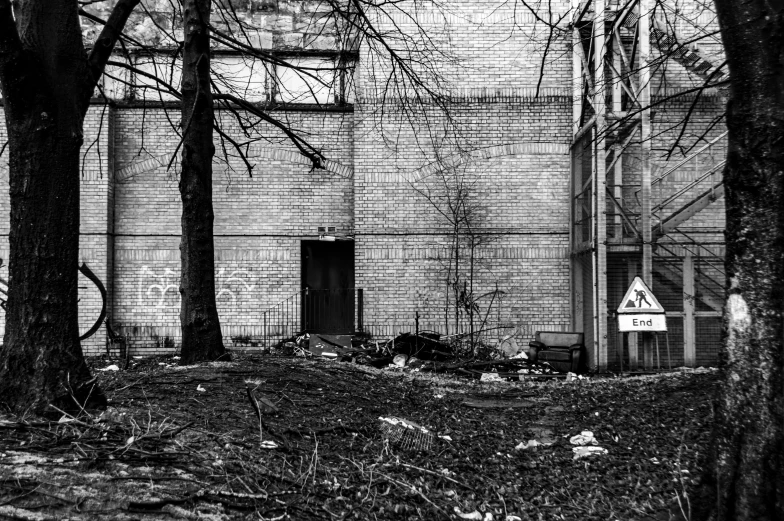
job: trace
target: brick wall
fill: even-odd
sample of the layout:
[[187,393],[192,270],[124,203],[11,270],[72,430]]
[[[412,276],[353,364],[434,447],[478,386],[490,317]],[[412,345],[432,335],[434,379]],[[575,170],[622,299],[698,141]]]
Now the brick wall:
[[[449,232],[456,213],[450,213],[450,198],[465,190],[467,204],[472,206],[471,235],[481,244],[474,249],[474,273],[471,277],[471,251],[467,245],[459,250],[461,280],[473,286],[474,296],[485,295],[477,300],[480,323],[487,314],[488,341],[494,341],[503,335],[515,332],[521,341],[540,329],[568,329],[569,319],[569,268],[568,245],[569,99],[562,97],[533,98],[518,95],[507,101],[468,101],[451,106],[450,125],[444,125],[435,111],[428,116],[429,127],[412,129],[406,120],[387,119],[382,130],[373,116],[360,115],[355,133],[356,285],[366,288],[365,323],[370,332],[384,337],[413,329],[415,313],[420,313],[420,327],[454,335],[470,330],[465,312],[456,328],[454,310],[455,296],[446,279],[455,277],[454,256],[450,247],[456,235]],[[433,142],[448,143],[440,148],[441,160],[434,162]],[[460,150],[445,127],[460,135]],[[464,232],[459,239],[466,245],[470,237]],[[397,145],[401,143],[418,143],[418,147]]]
[[[249,159],[255,166],[250,177],[236,152],[226,161],[217,137],[213,179],[213,193],[215,217],[216,293],[219,314],[226,344],[230,346],[233,337],[261,337],[263,322],[262,312],[300,290],[300,240],[318,238],[318,226],[335,226],[338,235],[347,236],[353,232],[353,185],[342,168],[352,166],[352,114],[344,113],[293,112],[285,115],[291,125],[310,135],[311,143],[329,157],[333,171],[312,170],[298,156],[296,149],[277,131],[264,125],[247,151]],[[177,159],[168,173],[166,167],[175,146],[169,121],[178,118],[176,111],[167,115],[162,108],[154,109],[125,109],[117,112],[115,148],[118,172],[134,172],[133,165],[158,165],[117,183],[115,190],[115,273],[114,322],[121,332],[132,337],[131,345],[135,352],[168,352],[179,346],[180,200],[177,182],[179,168]],[[237,139],[242,139],[236,121],[221,113],[222,130]]]
[[[217,300],[226,345],[246,346],[264,334],[264,311],[301,290],[301,241],[317,239],[319,226],[334,226],[339,239],[355,239],[356,286],[365,289],[365,326],[380,337],[412,329],[415,313],[420,313],[421,328],[453,333],[466,330],[465,315],[457,327],[452,310],[456,298],[446,279],[454,276],[449,211],[442,212],[457,181],[465,190],[473,212],[468,233],[464,222],[459,255],[461,281],[472,281],[479,312],[493,328],[487,341],[512,332],[523,342],[537,330],[570,328],[569,194],[572,70],[569,32],[554,37],[543,60],[548,31],[520,6],[455,2],[439,13],[423,6],[414,16],[445,53],[433,56],[445,81],[437,87],[452,96],[447,115],[409,95],[386,97],[380,87],[389,71],[382,56],[363,50],[356,75],[357,99],[354,111],[287,110],[273,113],[301,132],[329,159],[328,170],[312,170],[280,131],[263,122],[246,138],[229,112],[217,112],[224,132],[247,145],[246,152],[254,168],[251,176],[230,144],[215,137],[214,188]],[[155,102],[142,109],[123,102],[114,110],[92,107],[86,121],[82,190],[81,258],[105,283],[110,300],[109,319],[129,339],[134,353],[172,352],[179,346],[179,237],[180,233],[179,158],[169,164],[178,142],[179,110]],[[283,50],[326,50],[340,45],[317,2],[250,2],[231,2],[254,28],[254,46]],[[660,170],[678,159],[677,153],[668,163],[662,156],[679,132],[672,125],[691,110],[691,98],[656,106],[654,160]],[[706,241],[720,242],[724,208],[719,201],[693,218],[685,227]],[[721,109],[721,97],[709,96],[697,102],[684,143],[691,146]],[[86,331],[101,309],[96,287],[80,276],[80,327]],[[153,27],[134,17],[130,26],[133,36],[164,48],[172,44]],[[675,66],[654,76],[656,85],[688,86],[693,79]],[[633,150],[624,166],[624,200],[633,208],[636,161]],[[409,17],[395,15],[378,25],[382,30],[395,24],[417,35]],[[103,329],[84,345],[88,354],[102,353],[107,337]],[[0,219],[0,257],[7,258],[7,219]],[[673,177],[666,190],[675,190],[689,181],[686,171]],[[570,2],[551,2],[554,20],[567,12]],[[7,186],[7,161],[0,157],[0,182]],[[473,277],[470,272],[472,250],[466,246],[469,234],[480,243],[473,250]],[[168,9],[168,1],[144,2],[154,11]],[[7,216],[8,190],[0,190],[0,207]],[[690,38],[694,31],[682,23],[677,29]],[[132,96],[127,89],[117,88],[117,98]],[[85,38],[95,37],[95,28],[85,26]],[[721,132],[720,124],[706,136],[708,140]],[[684,254],[676,240],[674,255]],[[271,94],[260,87],[258,99]],[[427,80],[431,71],[418,69]]]
[[[84,121],[84,145],[82,151],[83,158],[80,175],[80,262],[86,264],[106,287],[111,305],[112,283],[112,241],[111,230],[113,186],[112,177],[112,111],[107,107],[92,107]],[[87,332],[99,318],[102,304],[101,295],[96,285],[80,273],[78,280],[79,292],[79,328],[81,333]],[[0,207],[2,214],[0,221],[0,256],[4,261],[0,273],[0,277],[7,280],[8,244],[10,202],[9,198],[8,157],[6,151],[0,159]],[[105,344],[105,329],[101,327],[96,334],[82,342],[85,352],[96,353],[103,352]],[[0,128],[0,141],[6,143],[7,129],[3,124]],[[0,311],[0,335],[4,334],[5,314]]]

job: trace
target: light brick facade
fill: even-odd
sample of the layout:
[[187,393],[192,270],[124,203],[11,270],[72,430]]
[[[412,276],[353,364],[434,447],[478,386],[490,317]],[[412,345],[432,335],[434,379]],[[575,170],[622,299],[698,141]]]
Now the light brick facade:
[[[479,315],[487,316],[485,340],[491,343],[511,333],[522,346],[539,330],[573,329],[575,298],[570,289],[570,181],[572,128],[571,55],[566,35],[557,35],[542,62],[544,32],[531,14],[508,5],[459,4],[461,15],[436,36],[446,39],[456,60],[445,72],[451,78],[452,100],[447,113],[419,105],[412,121],[404,107],[380,101],[377,79],[365,65],[362,52],[355,77],[357,98],[353,106],[295,107],[275,111],[329,159],[328,170],[312,170],[285,136],[270,125],[262,126],[246,153],[254,168],[250,177],[239,157],[216,136],[213,188],[214,193],[217,302],[226,345],[246,348],[264,335],[264,311],[299,292],[302,287],[301,241],[318,240],[320,227],[335,227],[331,235],[355,242],[354,286],[364,289],[364,324],[367,331],[382,338],[413,329],[417,312],[421,329],[455,333],[452,289],[448,287],[450,224],[438,210],[444,195],[441,164],[460,175],[476,208],[470,230],[482,243],[474,249],[473,294],[478,295]],[[112,109],[95,104],[86,118],[81,197],[81,258],[107,286],[110,322],[127,338],[133,354],[171,353],[179,347],[180,198],[178,188],[179,157],[169,163],[178,141],[179,108],[171,102],[125,100]],[[247,16],[259,29],[257,37],[260,47],[327,49],[335,43],[308,33],[307,17],[319,12],[309,3],[292,2],[276,11],[263,2],[248,2]],[[671,125],[690,111],[692,99],[661,104],[654,120],[654,159],[661,170],[682,156],[678,150],[668,163],[662,158],[679,131]],[[683,227],[720,255],[724,207],[719,200]],[[693,145],[721,110],[722,100],[716,96],[699,100],[683,144]],[[99,314],[101,297],[90,281],[80,276],[80,327],[86,331]],[[0,190],[0,257],[8,259],[8,189]],[[87,354],[101,354],[107,346],[104,327],[83,345]],[[223,131],[241,141],[243,135],[230,112],[218,111]],[[714,363],[717,345],[711,340],[698,348],[699,363]],[[553,2],[554,17],[567,12],[569,2]],[[684,254],[676,238],[670,246],[674,259]],[[624,188],[624,199],[634,208],[634,189]],[[688,180],[673,175],[667,192]],[[8,172],[4,158],[0,181],[7,188]],[[138,26],[139,37],[150,37],[149,28]],[[444,16],[424,20],[443,27]],[[724,157],[722,145],[715,147],[716,158]],[[718,124],[708,138],[723,132]],[[466,263],[469,253],[464,248],[460,258]],[[129,97],[121,88],[118,98]],[[465,316],[459,332],[466,331]]]

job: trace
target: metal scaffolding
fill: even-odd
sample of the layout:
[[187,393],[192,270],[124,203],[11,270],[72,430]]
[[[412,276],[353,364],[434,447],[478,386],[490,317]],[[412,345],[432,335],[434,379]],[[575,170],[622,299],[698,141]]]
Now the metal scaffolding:
[[[656,243],[724,193],[719,174],[724,162],[713,163],[706,171],[697,169],[723,135],[653,179],[651,151],[652,135],[651,106],[652,44],[665,58],[675,60],[691,74],[721,78],[710,62],[678,43],[677,37],[654,17],[654,0],[573,0],[573,131],[571,189],[571,275],[573,330],[584,332],[591,369],[606,370],[613,356],[622,364],[625,353],[632,368],[638,367],[638,345],[642,347],[642,360],[646,369],[654,368],[653,335],[630,333],[625,343],[617,340],[611,313],[634,276],[640,276],[651,289],[671,287],[673,294],[682,293],[671,306],[683,347],[683,364],[695,365],[695,325],[700,312],[709,319],[718,316],[720,297],[708,294],[721,291],[721,274],[704,262],[700,244],[693,241],[671,255]],[[695,165],[695,179],[657,203],[651,189],[690,161]],[[710,184],[709,190],[692,195],[704,181]],[[680,207],[665,215],[667,205]],[[696,269],[702,278],[695,284]]]

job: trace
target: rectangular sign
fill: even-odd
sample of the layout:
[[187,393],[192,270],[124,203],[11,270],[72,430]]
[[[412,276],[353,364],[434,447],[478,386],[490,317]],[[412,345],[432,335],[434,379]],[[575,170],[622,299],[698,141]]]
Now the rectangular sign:
[[618,314],[619,332],[643,332],[648,331],[663,332],[667,332],[666,322],[666,318],[664,314],[646,314],[624,315]]

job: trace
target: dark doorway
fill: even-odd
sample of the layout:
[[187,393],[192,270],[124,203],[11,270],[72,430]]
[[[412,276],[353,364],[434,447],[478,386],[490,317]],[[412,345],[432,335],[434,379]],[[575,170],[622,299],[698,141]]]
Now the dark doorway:
[[333,334],[354,333],[355,298],[354,281],[354,241],[302,241],[301,251],[302,265],[302,330],[310,332]]

